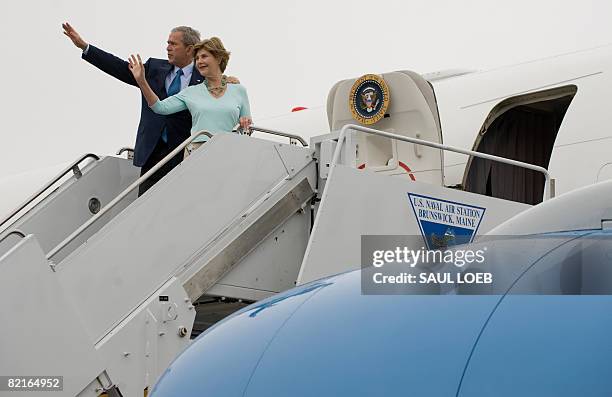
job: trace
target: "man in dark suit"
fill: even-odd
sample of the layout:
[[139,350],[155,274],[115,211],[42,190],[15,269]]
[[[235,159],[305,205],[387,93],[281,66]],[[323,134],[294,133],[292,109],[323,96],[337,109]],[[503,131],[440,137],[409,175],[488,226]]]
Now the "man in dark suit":
[[[160,100],[177,93],[186,86],[201,83],[203,79],[199,72],[193,66],[193,46],[201,40],[199,32],[189,27],[181,26],[172,29],[167,42],[167,49],[168,60],[152,58],[148,59],[145,64],[147,81]],[[149,107],[142,97],[141,114],[134,151],[134,165],[140,167],[142,176],[152,168],[162,159],[189,137],[192,124],[191,114],[186,110],[167,116],[157,115]],[[70,38],[74,45],[83,51],[82,58],[99,69],[123,82],[138,87],[128,67],[128,62],[87,43],[69,23],[63,23],[64,34]],[[184,159],[182,151],[139,186],[139,195],[141,195]]]

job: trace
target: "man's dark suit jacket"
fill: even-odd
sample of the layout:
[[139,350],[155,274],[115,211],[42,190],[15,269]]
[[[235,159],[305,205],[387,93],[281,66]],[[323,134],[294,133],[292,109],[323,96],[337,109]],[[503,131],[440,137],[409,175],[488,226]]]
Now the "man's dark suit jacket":
[[[154,149],[165,127],[168,127],[168,144],[171,151],[190,136],[190,132],[192,125],[192,118],[188,110],[165,116],[154,113],[149,107],[144,97],[142,97],[141,114],[134,151],[134,165],[140,167],[144,165]],[[90,44],[86,54],[81,57],[94,66],[125,83],[135,86],[138,86],[128,66],[128,62],[102,50]],[[149,84],[160,100],[167,98],[165,83],[166,76],[170,73],[173,67],[167,60],[151,58],[145,62],[146,78]],[[194,68],[189,85],[201,83],[203,79],[199,72]]]

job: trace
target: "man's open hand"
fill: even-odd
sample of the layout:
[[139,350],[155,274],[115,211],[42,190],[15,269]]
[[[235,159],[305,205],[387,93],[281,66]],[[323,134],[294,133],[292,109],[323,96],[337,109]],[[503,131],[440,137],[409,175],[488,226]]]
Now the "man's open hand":
[[63,29],[63,33],[72,41],[74,45],[82,50],[85,50],[88,44],[84,41],[76,30],[67,22],[66,22],[62,24]]

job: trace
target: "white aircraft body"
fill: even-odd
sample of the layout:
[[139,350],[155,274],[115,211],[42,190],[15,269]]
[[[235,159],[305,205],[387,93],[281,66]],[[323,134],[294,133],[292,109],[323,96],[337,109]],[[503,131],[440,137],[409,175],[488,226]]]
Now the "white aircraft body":
[[136,194],[140,171],[123,157],[101,156],[68,166],[66,176],[0,224],[0,296],[4,304],[0,310],[0,357],[0,374],[62,374],[64,396],[124,395],[134,397],[150,390],[173,358],[189,344],[189,337],[218,320],[218,304],[256,301],[301,284],[360,267],[361,235],[406,235],[415,248],[432,248],[456,238],[457,243],[468,242],[555,195],[612,178],[612,112],[608,111],[607,88],[611,85],[612,47],[608,46],[481,72],[457,70],[420,75],[406,70],[341,80],[331,88],[325,108],[309,109],[259,123],[253,137],[219,133],[140,198]]
[[[611,82],[612,48],[608,46],[486,71],[472,73],[451,79],[431,80],[437,97],[445,144],[478,150],[479,134],[490,133],[491,125],[513,107],[523,106],[525,111],[543,115],[543,121],[554,119],[559,124],[557,133],[536,142],[553,148],[547,168],[556,180],[557,193],[561,193],[612,177],[612,156],[610,152],[612,133],[611,128],[612,114],[608,111],[607,88]],[[462,183],[465,179],[465,162],[448,152],[445,158],[445,181],[447,185]],[[536,129],[524,132],[528,137],[536,133]],[[524,121],[523,128],[535,128]],[[501,133],[499,127],[494,133]]]

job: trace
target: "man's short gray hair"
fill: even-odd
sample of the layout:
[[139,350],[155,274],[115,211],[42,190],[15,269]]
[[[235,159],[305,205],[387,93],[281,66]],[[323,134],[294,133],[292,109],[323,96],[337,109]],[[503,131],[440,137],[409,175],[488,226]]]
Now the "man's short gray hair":
[[186,26],[179,26],[172,29],[171,32],[174,33],[179,32],[183,33],[183,43],[185,46],[196,45],[200,40],[200,32],[190,27]]

